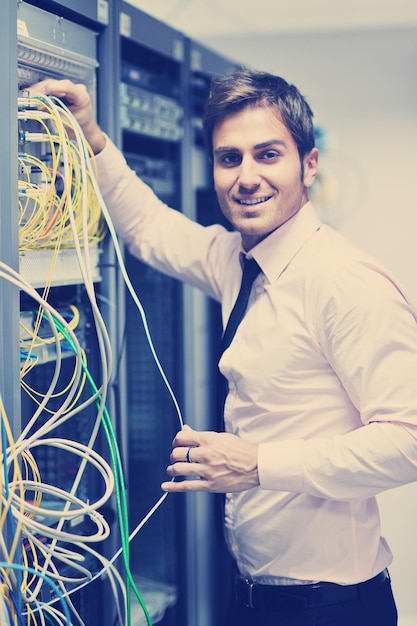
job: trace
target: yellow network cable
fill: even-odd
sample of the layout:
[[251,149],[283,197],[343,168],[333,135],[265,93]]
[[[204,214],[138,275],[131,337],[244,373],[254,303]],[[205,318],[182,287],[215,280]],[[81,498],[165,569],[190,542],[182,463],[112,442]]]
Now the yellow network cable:
[[[21,381],[22,387],[32,399],[35,403],[39,404],[39,399],[45,396],[34,389],[25,381],[25,377],[33,366],[33,350],[42,345],[51,345],[57,341],[51,332],[51,337],[46,338],[42,338],[37,335],[43,316],[43,308],[39,307],[36,320],[33,330],[22,323],[20,324],[26,335],[32,339],[29,344],[25,341],[21,344],[21,348],[27,350],[28,354],[24,365],[21,369]],[[68,305],[73,314],[72,319],[68,321],[68,327],[72,330],[76,329],[79,323],[80,317],[79,309],[73,305]],[[61,390],[51,394],[50,398],[55,399],[66,394],[74,382],[75,369],[67,385]],[[78,400],[84,388],[86,378],[84,373],[79,384],[79,389],[77,394],[74,399],[73,404],[68,407],[67,411],[71,410]],[[58,338],[61,342],[64,338],[62,333],[58,333]],[[82,350],[81,357],[85,360],[85,354]],[[46,411],[51,412],[49,409],[45,408]]]
[[[32,489],[38,489],[38,496],[33,497],[33,505],[29,505],[26,498],[24,515],[26,522],[22,520],[20,525],[24,528],[24,533],[28,540],[28,544],[32,558],[34,568],[42,570],[38,560],[37,553],[37,549],[44,550],[45,546],[42,542],[38,543],[38,549],[35,548],[36,538],[31,536],[30,528],[31,524],[30,519],[34,520],[34,513],[40,509],[40,499],[39,495],[42,490],[52,490],[52,487],[48,487],[40,484],[40,475],[31,453],[23,452],[24,462],[24,467],[27,468],[25,479],[20,476],[14,476],[21,487],[30,487],[30,492]],[[28,566],[27,552],[23,550],[23,558],[24,574],[22,586],[23,593],[27,594],[30,589],[37,581],[35,576],[29,577],[27,570]],[[59,575],[59,569],[54,566],[52,570],[48,571],[48,576],[57,578],[62,581],[69,580]],[[55,557],[69,563],[65,554],[70,555],[70,551],[66,550],[62,551],[60,557],[60,551],[57,547],[55,550]],[[91,580],[91,574],[84,568],[78,566],[78,569],[83,572],[83,577],[73,579],[79,582],[86,578]],[[79,454],[83,456],[86,454],[91,455],[92,451],[73,442],[76,449],[79,449]],[[8,422],[2,405],[2,420],[6,427],[10,439],[10,428],[7,426]],[[55,444],[68,449],[68,442],[62,442],[59,445],[59,440],[56,440]],[[95,465],[98,466],[101,462],[99,456],[95,452]],[[108,487],[108,492],[103,499],[107,499],[112,490],[112,482]],[[7,570],[3,568],[2,573],[6,581],[8,581]],[[42,527],[37,524],[34,528],[40,533]],[[11,550],[8,556],[8,560],[12,560],[13,555]],[[75,571],[77,568],[76,561],[71,563]],[[78,560],[82,557],[77,553],[73,553]],[[28,475],[32,475],[35,481],[27,479]],[[71,539],[68,535],[64,533],[64,538],[67,540]],[[54,445],[52,441],[49,444],[46,440],[44,445]],[[13,493],[14,479],[10,484]],[[109,476],[110,467],[105,470]],[[32,613],[29,606],[28,616]],[[79,544],[80,539],[77,535],[77,541]],[[92,511],[95,505],[89,507]],[[95,506],[100,506],[101,501]],[[20,497],[23,505],[23,497]],[[80,502],[85,509],[85,505]],[[86,539],[91,541],[91,537]],[[77,512],[72,515],[79,514]]]
[[[39,329],[39,325],[42,319],[42,309],[39,309],[37,313],[37,320],[35,324],[35,330],[33,330],[27,326],[21,321],[20,324],[21,327],[24,331],[27,336],[32,338],[32,345],[35,347],[41,345],[48,345],[54,343],[55,340],[54,337],[43,338],[38,336],[37,332]],[[71,304],[67,306],[72,312],[73,316],[68,322],[68,327],[74,330],[78,326],[80,319],[80,313],[78,308]],[[62,341],[63,337],[64,336],[60,333],[57,334]]]
[[[76,122],[64,105],[60,108],[49,97],[31,97],[19,99],[20,148],[19,163],[19,235],[21,251],[44,248],[52,251],[50,271],[41,295],[18,274],[0,262],[0,279],[8,280],[35,301],[38,310],[33,329],[25,327],[23,332],[29,340],[22,342],[29,355],[21,370],[22,387],[32,398],[36,407],[15,442],[7,433],[7,451],[0,448],[14,474],[8,480],[8,490],[2,485],[3,497],[0,506],[0,531],[12,512],[18,538],[9,551],[1,544],[4,555],[1,571],[8,590],[15,590],[17,561],[21,560],[21,588],[26,626],[69,625],[61,608],[41,602],[41,590],[47,581],[56,583],[55,592],[59,600],[68,597],[68,605],[75,620],[82,622],[69,598],[70,594],[100,576],[107,575],[111,585],[120,622],[130,626],[130,589],[142,605],[149,626],[151,620],[133,580],[129,563],[129,543],[166,498],[166,492],[130,535],[126,523],[127,515],[121,465],[110,421],[106,413],[106,400],[112,360],[110,341],[96,301],[89,260],[89,247],[97,244],[105,237],[107,223],[112,235],[123,276],[141,314],[153,356],[175,404],[181,425],[182,419],[178,405],[154,350],[143,311],[126,273],[120,251],[96,182],[93,156]],[[76,252],[95,327],[101,370],[101,383],[95,386],[88,371],[86,355],[75,334],[79,318],[73,309],[74,317],[69,323],[48,302],[57,256],[65,248],[73,248]],[[43,447],[54,450],[58,454],[67,455],[75,469],[71,484],[64,488],[44,483],[36,463],[36,451]],[[122,547],[110,561],[91,547],[108,536],[110,528],[97,510],[113,495],[113,489],[116,493]],[[27,382],[27,373],[36,365],[35,348],[45,345],[55,346],[56,361],[47,390],[40,392]],[[86,444],[58,437],[55,430],[93,405],[96,409]],[[77,495],[83,480],[90,471],[96,472],[104,491],[93,501],[85,502]],[[62,386],[62,339],[70,342],[73,349],[73,368]],[[87,538],[72,532],[72,522],[77,515],[89,517],[94,529]],[[108,439],[112,468],[94,449],[99,431],[104,428]],[[124,557],[126,578],[124,582],[113,564],[121,553]],[[38,334],[43,318],[51,325],[51,336],[43,340]],[[100,564],[99,573],[90,570],[89,556]],[[26,541],[19,560],[17,553],[23,535]],[[50,408],[52,399],[61,405],[54,412]],[[42,157],[41,146],[48,154],[47,163]],[[45,505],[48,498],[55,504],[52,508]],[[52,525],[47,523],[48,516],[55,521]],[[92,385],[87,394],[86,380]],[[23,472],[16,471],[21,464]]]
[[[71,402],[62,413],[62,416],[72,411],[76,406],[85,387],[86,379],[85,373],[83,373],[79,384],[78,389]],[[46,395],[35,390],[27,384],[25,380],[22,377],[21,383],[22,387],[35,403],[39,406],[41,403],[41,399],[45,399]],[[57,398],[65,396],[72,387],[73,385],[76,374],[76,370],[74,368],[71,379],[63,389],[49,395],[49,399],[55,400]],[[49,409],[46,405],[42,408],[46,413],[55,414],[56,411]],[[81,351],[83,363],[85,359],[85,352]]]
[[[15,494],[15,484],[18,489],[22,500],[24,492],[20,467],[18,456],[15,448],[11,428],[6,414],[1,396],[0,397],[0,420],[1,428],[6,437],[0,436],[0,448],[3,470],[1,477],[2,495],[1,502],[0,525],[0,536],[5,534],[5,525],[7,518],[10,514],[12,501]],[[14,530],[14,537],[11,545],[8,551],[8,557],[13,561],[21,538],[21,525],[19,522]],[[9,480],[6,485],[8,469],[12,464],[13,470],[12,485]],[[2,443],[4,439],[7,441],[9,448],[5,450]],[[20,512],[23,513],[23,506],[20,506]]]
[[[63,120],[56,108],[43,99],[32,98],[28,99],[19,99],[23,109],[19,113],[21,143],[28,148],[36,144],[47,146],[48,158],[51,164],[49,168],[42,160],[29,153],[20,153],[19,160],[20,167],[19,194],[20,209],[19,232],[19,246],[21,251],[48,249],[54,250],[48,277],[45,282],[43,297],[47,299],[60,249],[74,248],[74,227],[76,231],[76,236],[80,236],[84,227],[83,209],[88,208],[87,228],[88,236],[86,245],[97,245],[105,235],[104,221],[89,175],[85,180],[81,180],[80,152],[76,143],[70,140],[71,125],[68,120]],[[21,368],[22,378],[33,368],[34,360],[31,347]],[[42,133],[27,132],[23,129],[27,122],[40,124]],[[32,180],[33,169],[37,172],[37,178],[41,180],[36,185]],[[79,239],[81,247],[86,243],[83,237]],[[61,166],[65,157],[68,166]],[[57,183],[61,182],[62,189],[58,190]],[[72,224],[70,213],[73,217]]]
[[[67,118],[64,122],[56,110],[50,107],[44,99],[29,98],[24,100],[25,105],[36,107],[42,106],[42,111],[36,108],[19,111],[20,128],[28,121],[37,122],[41,127],[42,132],[38,133],[21,130],[21,145],[27,149],[38,143],[45,143],[51,155],[52,167],[48,168],[41,160],[26,152],[20,154],[19,160],[21,173],[19,191],[21,212],[20,249],[25,250],[44,248],[53,248],[56,241],[63,247],[74,247],[73,235],[68,220],[68,202],[70,201],[74,212],[76,228],[81,233],[82,212],[81,207],[83,193],[88,195],[88,235],[90,244],[96,244],[102,240],[105,235],[105,224],[102,218],[100,205],[94,192],[90,174],[85,189],[80,178],[80,152],[76,143],[70,140],[69,133],[73,130]],[[64,145],[67,152],[67,168],[68,178],[64,180],[63,174],[60,170]],[[39,169],[42,174],[40,184],[31,183],[31,168]],[[64,187],[62,191],[57,190],[57,179],[62,181]]]
[[[81,444],[77,444],[73,442],[75,452],[80,455],[83,459],[87,459],[90,463],[94,462],[96,467],[97,467],[98,460],[96,454],[90,447],[81,447]],[[42,443],[42,445],[62,447],[63,444],[56,440],[39,439],[39,436],[29,444],[24,441],[21,442],[22,445],[29,445],[33,446]],[[30,519],[36,512],[36,508],[25,503],[25,517],[26,521],[23,521],[26,536],[28,534],[30,526]],[[98,525],[98,533],[96,539],[100,539],[105,537],[108,534],[109,530],[106,526],[103,526],[102,519],[99,517],[94,518]],[[63,559],[62,554],[60,556],[60,549],[58,545],[53,547],[54,540],[51,545],[52,552],[46,553],[46,558],[49,558],[49,554],[54,554],[55,558]],[[59,573],[59,566],[57,569],[52,562],[51,565],[55,568],[46,572],[49,577],[55,572],[61,582],[66,581]],[[52,486],[38,485],[40,491],[44,491],[47,489],[49,492],[57,494],[57,490],[53,490]],[[109,498],[113,490],[112,483],[109,484],[105,499]],[[64,506],[61,514],[62,519],[68,519],[69,515]],[[23,479],[21,482],[27,488],[31,489],[32,485],[28,480]],[[61,323],[67,326],[67,332],[74,333],[69,324],[62,319]],[[62,539],[66,541],[71,540],[69,535],[61,532]],[[83,507],[86,512],[90,511],[89,515],[92,514],[92,510],[83,503]],[[36,533],[36,531],[40,532],[39,523],[33,524]],[[99,506],[103,503],[98,502],[92,505],[93,508]],[[34,290],[31,294],[41,300]],[[44,306],[48,310],[51,306],[44,302]],[[77,566],[75,562],[73,564],[75,572],[77,570]],[[77,348],[78,354],[82,354],[80,348]],[[91,541],[94,537],[90,537],[85,540]],[[68,450],[68,441],[65,444]],[[59,540],[59,532],[58,530],[57,537]],[[107,475],[109,475],[109,471],[106,469]],[[72,536],[72,540],[74,540],[76,536]],[[74,554],[78,559],[78,556],[75,552]],[[28,285],[24,287],[28,290]],[[55,334],[59,337],[59,332]],[[76,343],[75,335],[73,339]],[[77,535],[77,540],[79,543],[79,538]],[[56,312],[57,317],[60,316]],[[91,445],[94,441],[90,441]],[[34,598],[32,602],[36,602]],[[71,499],[74,503],[74,498]],[[91,580],[91,575],[88,576]],[[85,360],[85,354],[83,358]],[[42,544],[40,547],[43,548]]]
[[[7,585],[1,582],[0,587],[0,598],[2,602],[0,606],[0,624],[3,626],[3,623],[12,625],[8,617],[8,616],[13,614],[14,608],[10,600],[9,589]],[[13,625],[17,625],[17,617],[15,614],[13,621]],[[7,621],[3,621],[7,619]]]
[[[25,133],[22,145],[43,144],[47,146],[49,166],[32,155],[21,153],[19,158],[20,250],[47,248],[52,250],[51,269],[42,294],[38,294],[15,272],[1,264],[0,278],[9,280],[32,297],[39,306],[33,329],[24,327],[24,344],[29,356],[22,368],[22,387],[31,394],[37,408],[16,442],[12,436],[2,404],[0,417],[4,430],[0,451],[4,460],[4,469],[0,507],[0,531],[13,518],[16,532],[12,546],[0,545],[3,557],[1,572],[8,593],[16,592],[14,568],[21,559],[21,592],[24,599],[26,624],[69,624],[62,611],[39,601],[40,590],[47,579],[57,581],[59,598],[68,594],[67,583],[88,582],[94,577],[85,561],[85,554],[91,554],[101,564],[111,583],[119,616],[123,613],[117,596],[121,591],[126,607],[126,590],[118,572],[104,557],[90,548],[88,543],[105,540],[111,530],[97,511],[112,495],[114,486],[112,470],[93,448],[100,428],[111,364],[110,342],[96,303],[88,266],[88,248],[101,240],[105,233],[100,205],[90,180],[91,174],[82,162],[85,157],[85,146],[80,150],[76,142],[70,141],[66,131],[71,125],[63,121],[52,106],[48,112],[29,110],[20,116],[23,125],[23,119],[40,122],[41,133]],[[83,273],[86,290],[90,299],[96,329],[103,372],[103,383],[86,398],[82,399],[86,378],[86,356],[73,333],[79,322],[79,311],[72,306],[73,318],[67,323],[48,303],[54,265],[60,250],[65,247],[75,247]],[[66,490],[43,483],[33,452],[40,446],[52,448],[80,461],[72,485]],[[35,347],[54,344],[57,356],[54,372],[47,390],[41,393],[31,388],[25,377],[36,362],[33,353]],[[88,445],[47,435],[65,421],[72,419],[95,402],[98,416],[93,420]],[[76,493],[88,467],[96,468],[105,488],[101,497],[87,504],[77,497]],[[54,318],[60,322],[75,349],[73,370],[63,388],[61,378],[61,343],[65,336],[55,326]],[[77,515],[87,515],[97,530],[85,538],[63,529],[64,522],[74,519]],[[45,315],[51,326],[51,336],[46,339],[39,337],[40,324]],[[43,498],[48,493],[58,508],[44,509]],[[48,408],[48,402],[60,399],[61,407],[54,412]],[[57,518],[52,528],[42,521],[49,516]],[[81,624],[82,620],[69,599],[72,614]],[[71,567],[72,576],[63,575],[61,565]],[[26,538],[20,559],[17,554],[22,544],[22,532]],[[39,417],[51,414],[49,419],[38,424]],[[12,607],[13,621],[18,624]],[[79,253],[84,247],[85,257]],[[2,449],[7,439],[7,450]],[[74,550],[64,545],[74,545]]]

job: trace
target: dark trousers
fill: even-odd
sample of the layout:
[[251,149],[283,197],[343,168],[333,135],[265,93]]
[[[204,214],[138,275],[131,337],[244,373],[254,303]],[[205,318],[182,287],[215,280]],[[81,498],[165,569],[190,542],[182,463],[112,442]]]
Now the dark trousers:
[[279,607],[279,602],[266,610],[262,608],[249,608],[236,601],[235,594],[229,608],[227,620],[228,626],[397,626],[397,611],[392,592],[390,579],[388,577],[379,584],[371,584],[363,583],[357,586],[357,592],[355,596],[345,601],[301,608],[293,607]]

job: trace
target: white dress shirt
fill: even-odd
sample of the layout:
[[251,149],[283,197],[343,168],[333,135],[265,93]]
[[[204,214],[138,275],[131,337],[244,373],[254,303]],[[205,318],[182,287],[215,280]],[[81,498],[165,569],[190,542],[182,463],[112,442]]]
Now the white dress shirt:
[[[376,493],[417,480],[417,335],[416,312],[396,280],[378,263],[320,221],[309,202],[296,215],[250,251],[263,271],[254,283],[248,309],[231,344],[220,359],[220,369],[230,383],[225,406],[226,430],[258,445],[259,487],[228,495],[226,505],[226,525],[229,543],[241,573],[256,581],[275,584],[323,581],[350,584],[370,579],[391,563],[391,551],[381,535]],[[222,303],[223,321],[225,325],[238,293],[242,274],[240,235],[218,226],[203,227],[161,203],[144,183],[135,177],[110,141],[97,159],[100,185],[116,228],[134,254],[157,269],[195,285]]]

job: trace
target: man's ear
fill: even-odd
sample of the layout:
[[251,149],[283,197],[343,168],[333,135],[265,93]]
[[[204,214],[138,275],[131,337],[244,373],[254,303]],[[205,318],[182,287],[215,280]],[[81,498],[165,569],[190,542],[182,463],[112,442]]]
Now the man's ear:
[[308,154],[306,154],[303,160],[304,168],[303,182],[306,187],[311,187],[315,180],[317,172],[318,166],[318,162],[319,152],[317,148],[313,148]]

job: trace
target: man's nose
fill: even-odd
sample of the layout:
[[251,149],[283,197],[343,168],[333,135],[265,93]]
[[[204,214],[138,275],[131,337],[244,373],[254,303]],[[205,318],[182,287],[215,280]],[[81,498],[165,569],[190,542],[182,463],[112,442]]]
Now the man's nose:
[[259,172],[259,167],[255,160],[251,158],[244,158],[240,164],[238,180],[239,187],[241,191],[246,193],[251,192],[259,186],[261,180]]

